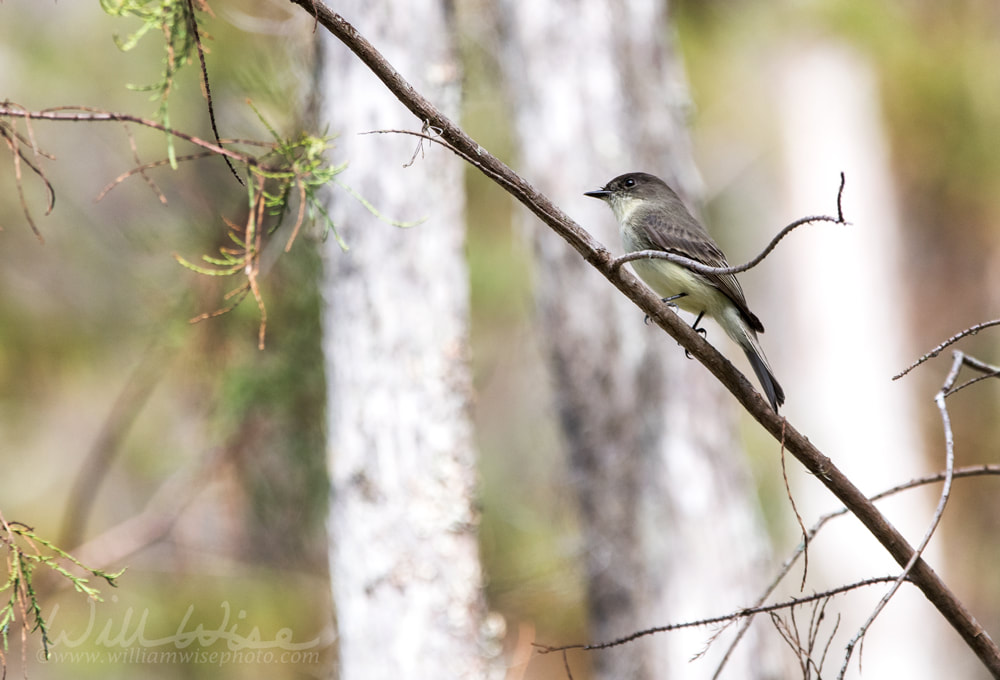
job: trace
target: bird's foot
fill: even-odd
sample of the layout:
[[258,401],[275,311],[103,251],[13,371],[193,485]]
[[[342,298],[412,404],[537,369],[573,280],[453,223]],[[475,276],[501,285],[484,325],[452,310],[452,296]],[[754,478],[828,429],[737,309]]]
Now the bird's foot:
[[[666,298],[661,298],[661,301],[665,303],[670,307],[674,309],[678,309],[678,305],[673,302],[673,301],[686,296],[688,294],[683,292]],[[650,320],[648,313],[644,318],[644,324],[648,325]]]

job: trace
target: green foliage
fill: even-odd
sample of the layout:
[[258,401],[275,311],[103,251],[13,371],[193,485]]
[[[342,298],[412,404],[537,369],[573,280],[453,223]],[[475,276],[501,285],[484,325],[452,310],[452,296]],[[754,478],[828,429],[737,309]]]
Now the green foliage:
[[[192,54],[198,45],[198,18],[193,11],[193,4],[185,0],[100,0],[101,8],[111,16],[120,17],[134,16],[143,24],[125,39],[114,35],[115,44],[123,51],[130,51],[152,30],[165,36],[163,68],[159,81],[146,85],[128,85],[129,89],[153,92],[151,100],[160,102],[156,114],[158,120],[167,128],[171,128],[168,101],[177,74],[182,67],[191,63]],[[172,168],[177,168],[173,138],[167,134],[168,153]],[[203,0],[197,0],[203,11],[208,9]]]
[[6,600],[0,610],[0,629],[4,653],[8,647],[8,631],[20,613],[25,630],[32,624],[31,632],[39,631],[44,650],[45,658],[49,658],[49,639],[47,626],[41,612],[41,608],[34,584],[35,570],[39,567],[47,568],[68,580],[77,591],[96,601],[102,601],[98,589],[88,585],[90,579],[72,573],[62,562],[68,562],[95,577],[104,579],[109,585],[116,587],[115,580],[124,573],[124,569],[114,574],[84,565],[79,560],[35,533],[30,527],[17,522],[7,522],[0,519],[4,534],[0,536],[0,542],[8,553],[8,574],[6,582],[0,588],[0,593],[7,593]]
[[[348,249],[318,195],[319,190],[345,168],[347,164],[331,165],[326,158],[334,137],[304,133],[283,138],[255,107],[250,105],[260,122],[272,138],[271,142],[241,141],[242,145],[266,147],[263,156],[232,151],[233,142],[227,142],[224,152],[216,131],[216,145],[187,135],[179,135],[209,151],[181,159],[193,159],[212,154],[222,155],[232,171],[247,188],[248,214],[244,225],[228,223],[227,237],[232,244],[220,247],[218,255],[203,255],[200,265],[174,254],[181,266],[206,276],[237,276],[245,279],[225,295],[227,303],[215,311],[195,317],[194,322],[233,311],[251,293],[256,302],[261,316],[258,345],[263,349],[266,330],[266,310],[258,285],[261,256],[270,238],[285,222],[289,208],[297,200],[297,211],[285,251],[289,251],[303,224],[321,220],[343,250]],[[168,133],[168,161],[176,170],[178,160],[174,147],[175,132],[170,129],[168,102],[176,75],[183,65],[190,64],[193,51],[202,52],[201,33],[195,10],[210,12],[206,0],[100,0],[104,11],[115,17],[137,17],[143,24],[125,39],[116,36],[115,41],[121,50],[132,50],[152,29],[158,29],[165,37],[164,69],[158,82],[135,89],[154,92],[160,103],[158,117]],[[338,184],[380,219],[399,227],[410,227],[421,222],[400,222],[383,217],[376,208],[349,187]],[[233,162],[244,166],[249,176],[245,182],[238,174]],[[210,92],[208,74],[203,65],[202,74],[206,92]],[[215,129],[211,97],[208,98],[209,113]]]
[[[269,123],[255,120],[239,103],[251,93],[259,105],[262,93],[237,87],[236,64],[258,74],[259,52],[309,44],[309,29],[300,41],[247,35],[213,21],[204,2],[101,0],[101,7],[112,17],[129,68],[143,69],[121,81],[135,83],[157,82],[147,87],[119,88],[105,104],[112,112],[128,110],[140,89],[159,102],[139,105],[146,118],[160,105],[162,124],[177,129],[206,103],[188,84],[197,77],[196,44],[185,11],[202,17],[197,25],[218,33],[210,67],[222,74],[217,103],[228,106],[238,89],[235,115],[226,117],[226,135],[263,141],[217,141],[195,128],[182,136],[196,147],[189,158],[213,160],[165,179],[162,192],[155,184],[166,171],[162,149],[147,163],[144,133],[122,128],[122,155],[103,154],[96,169],[91,158],[62,164],[102,172],[116,163],[136,163],[108,186],[141,176],[167,209],[124,195],[94,207],[89,181],[63,183],[57,167],[51,182],[60,189],[60,219],[75,224],[68,210],[79,192],[86,224],[105,224],[110,229],[67,229],[54,239],[57,252],[31,251],[19,257],[60,264],[57,275],[32,271],[48,285],[97,291],[86,300],[103,300],[94,312],[77,305],[63,315],[58,296],[32,296],[19,323],[4,325],[11,360],[0,363],[4,375],[42,365],[50,381],[27,380],[9,401],[4,422],[27,440],[36,423],[59,422],[61,408],[80,409],[72,397],[59,404],[48,395],[88,383],[83,436],[72,427],[59,428],[59,440],[38,443],[60,462],[63,448],[86,446],[90,428],[114,388],[120,362],[130,362],[143,333],[169,334],[171,344],[192,343],[193,351],[171,353],[171,376],[158,387],[163,399],[145,407],[100,495],[117,512],[127,512],[153,487],[159,475],[182,464],[189,451],[224,448],[234,464],[205,470],[228,482],[235,476],[248,502],[221,509],[246,522],[245,530],[231,536],[211,520],[202,534],[219,542],[218,553],[228,560],[224,575],[212,584],[183,546],[171,545],[152,556],[139,555],[126,592],[110,599],[96,576],[114,585],[117,576],[84,566],[22,525],[0,526],[0,538],[7,550],[8,577],[0,577],[0,637],[13,633],[11,648],[52,648],[52,658],[67,675],[90,674],[94,667],[65,667],[61,637],[87,618],[68,619],[77,608],[93,612],[92,601],[112,599],[95,610],[118,628],[127,625],[133,608],[147,606],[152,623],[170,630],[171,613],[194,602],[202,616],[221,600],[247,610],[254,624],[279,619],[298,633],[324,625],[330,616],[325,598],[300,598],[301,607],[262,612],[265,606],[286,607],[289,594],[275,598],[268,586],[278,577],[287,587],[306,580],[312,593],[326,566],[324,523],[328,484],[323,455],[324,389],[319,320],[319,252],[311,243],[278,256],[295,238],[292,227],[313,220],[346,247],[315,194],[342,169],[323,160],[334,140],[321,134],[301,135],[294,128],[296,90],[283,62],[260,78],[282,92]],[[214,286],[200,286],[180,299],[175,281],[183,271],[162,257],[164,248],[190,254],[203,274],[239,276],[258,275],[264,297],[283,300],[271,312],[267,352],[258,352],[245,339],[246,325],[254,326],[255,308],[182,336],[171,321],[192,296]],[[63,37],[24,55],[68,53],[58,77],[86,84],[89,73],[114,70],[103,61],[83,69],[72,51],[98,58],[92,42],[104,43],[100,57],[116,58],[107,34],[82,29],[71,44]],[[246,670],[201,666],[150,669],[152,675],[243,676]],[[102,335],[97,346],[77,332],[54,333],[43,315],[49,309],[58,323],[80,323]],[[36,495],[26,499],[40,507],[21,509],[44,523],[54,521],[42,513],[51,505]],[[248,186],[239,186],[214,156],[225,152]],[[162,554],[182,554],[178,567],[160,570]],[[79,366],[71,352],[87,355],[83,376],[67,370]],[[190,233],[191,239],[211,238],[215,245],[178,245]],[[219,49],[231,32],[241,51]],[[26,161],[39,162],[30,142],[23,142]],[[149,267],[140,286],[130,286],[130,276]],[[185,401],[197,393],[205,408],[187,408]],[[173,159],[180,164],[188,153],[182,144]],[[64,470],[52,484],[66,483],[72,471]],[[87,21],[108,23],[108,18],[92,12]],[[9,285],[3,305],[19,297]],[[64,335],[75,340],[64,347],[54,345]],[[71,602],[55,613],[53,599]],[[280,570],[263,569],[265,561],[283,565]],[[188,230],[192,222],[217,227]],[[217,221],[220,214],[229,216],[234,225]],[[268,670],[289,677],[293,670]],[[223,240],[230,252],[215,251]],[[128,125],[147,125],[135,116]],[[108,665],[101,674],[120,672]],[[201,251],[216,256],[198,260]],[[76,139],[87,140],[82,126]],[[206,493],[207,503],[221,502]]]
[[[274,139],[274,145],[262,164],[250,169],[254,174],[277,183],[277,191],[263,191],[265,206],[272,215],[283,215],[293,189],[297,189],[301,199],[300,212],[305,206],[309,211],[309,219],[314,220],[317,214],[322,215],[341,248],[346,250],[347,246],[337,232],[335,226],[317,197],[317,191],[346,168],[347,162],[337,166],[328,165],[325,153],[331,148],[334,137],[328,135],[316,136],[300,133],[297,139],[284,140],[258,110],[253,108],[258,118]],[[297,234],[302,218],[301,211],[288,246]],[[251,194],[251,207],[254,200]]]
[[263,348],[266,325],[266,309],[256,280],[260,269],[260,258],[269,239],[285,221],[292,200],[297,197],[298,209],[285,250],[289,251],[303,224],[321,220],[343,249],[348,249],[322,204],[317,192],[346,167],[346,163],[334,166],[327,161],[326,155],[332,144],[333,137],[301,133],[295,138],[283,140],[258,112],[260,119],[274,139],[265,155],[258,157],[244,156],[250,176],[246,183],[248,203],[248,217],[244,225],[229,224],[228,237],[233,245],[219,248],[219,256],[202,255],[205,266],[193,263],[178,255],[174,257],[183,266],[205,276],[244,276],[245,280],[226,295],[229,303],[216,311],[199,316],[195,320],[217,316],[232,310],[252,292],[261,314],[259,346]]

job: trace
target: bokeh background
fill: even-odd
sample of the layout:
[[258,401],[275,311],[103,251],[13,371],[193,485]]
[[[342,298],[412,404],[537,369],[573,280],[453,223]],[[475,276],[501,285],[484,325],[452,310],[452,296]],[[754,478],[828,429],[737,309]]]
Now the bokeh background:
[[[282,663],[145,663],[149,677],[299,677],[329,674],[333,636],[326,570],[323,385],[315,233],[306,234],[286,256],[269,255],[263,289],[269,312],[266,350],[256,349],[257,310],[247,301],[234,313],[192,326],[187,319],[218,307],[230,286],[179,267],[172,254],[194,259],[224,244],[225,219],[241,221],[246,196],[219,161],[202,161],[150,172],[168,200],[165,205],[135,176],[95,202],[103,187],[135,164],[126,134],[118,124],[33,123],[39,146],[57,157],[44,165],[58,195],[53,213],[44,216],[44,191],[33,177],[25,182],[26,200],[45,242],[36,239],[22,214],[10,161],[0,165],[0,511],[98,566],[130,569],[96,608],[52,578],[41,585],[59,651],[96,649],[100,630],[134,632],[142,615],[148,640],[196,628],[259,631],[265,641],[286,627],[310,654]],[[791,237],[825,254],[830,269],[795,270],[807,256],[788,247],[746,278],[748,295],[768,323],[767,350],[789,393],[788,416],[805,427],[853,477],[880,467],[876,449],[905,441],[909,466],[889,466],[862,486],[868,493],[942,467],[941,428],[931,400],[945,373],[946,357],[893,384],[889,377],[955,331],[997,316],[1000,195],[1000,5],[988,0],[950,2],[831,0],[748,3],[731,0],[685,0],[672,3],[673,32],[684,57],[693,105],[690,120],[711,229],[734,262],[748,258],[771,233],[798,216],[833,211],[839,170],[846,171],[850,228],[821,225]],[[467,178],[476,433],[481,455],[483,519],[481,542],[491,606],[506,618],[509,635],[578,640],[585,636],[574,500],[564,467],[535,330],[530,251],[509,197],[470,169]],[[104,15],[97,3],[6,0],[0,7],[0,96],[31,110],[81,104],[152,117],[157,103],[125,85],[155,82],[163,55],[156,35],[123,54],[112,41],[137,27]],[[248,96],[278,130],[292,131],[308,120],[312,21],[282,0],[213,0],[208,61],[222,135],[263,138]],[[989,631],[1000,631],[998,483],[985,478],[959,481],[934,546],[936,564]],[[496,87],[499,40],[486,22],[488,0],[456,2],[466,74],[463,125],[478,141],[517,168],[503,89]],[[960,465],[997,462],[998,388],[988,381],[950,400]],[[772,450],[749,420],[743,429],[780,560],[797,540]],[[819,369],[835,363],[825,342],[850,344],[859,357],[881,356],[866,378],[900,408],[859,408],[866,395],[842,391]],[[211,135],[195,67],[179,77],[170,104],[173,125],[206,138]],[[59,656],[47,665],[30,661],[30,677],[128,676],[135,667]],[[131,126],[143,162],[163,157],[163,136]],[[984,331],[961,346],[986,361],[998,361],[996,332]],[[518,672],[529,678],[560,672],[561,659],[535,658]],[[784,290],[820,287],[805,310],[785,301]],[[817,194],[796,184],[802,167],[823,167]],[[966,678],[983,674],[960,648],[953,662]],[[846,167],[823,147],[830,140],[855,151]],[[871,269],[882,267],[891,281],[864,287]],[[616,173],[595,167],[592,190]],[[888,259],[873,262],[865,255],[875,241]],[[11,673],[20,665],[17,636],[12,636]],[[899,433],[884,444],[868,428]],[[864,448],[868,458],[850,463],[850,448]],[[852,202],[873,189],[874,203]],[[222,638],[203,649],[226,651]]]

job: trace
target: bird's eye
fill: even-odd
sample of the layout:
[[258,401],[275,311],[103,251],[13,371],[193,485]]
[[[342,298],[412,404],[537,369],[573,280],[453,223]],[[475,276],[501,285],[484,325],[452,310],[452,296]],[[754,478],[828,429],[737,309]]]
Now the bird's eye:
[[635,186],[636,182],[637,181],[633,178],[628,178],[623,182],[623,186],[626,188],[631,188]]

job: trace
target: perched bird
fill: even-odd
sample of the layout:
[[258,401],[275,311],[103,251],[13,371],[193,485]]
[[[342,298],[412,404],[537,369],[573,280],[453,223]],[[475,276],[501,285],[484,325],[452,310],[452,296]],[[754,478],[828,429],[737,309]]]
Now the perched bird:
[[[584,195],[604,200],[611,207],[619,224],[624,248],[628,252],[655,250],[675,253],[711,267],[725,268],[730,266],[721,250],[697,219],[692,216],[676,193],[658,177],[646,173],[628,173],[613,179],[602,188]],[[757,316],[750,311],[739,283],[733,274],[716,275],[699,273],[665,259],[646,258],[631,261],[634,271],[665,301],[698,315],[693,328],[704,333],[697,325],[706,313],[713,318],[744,351],[775,413],[786,398],[774,375],[756,337],[764,328]]]

